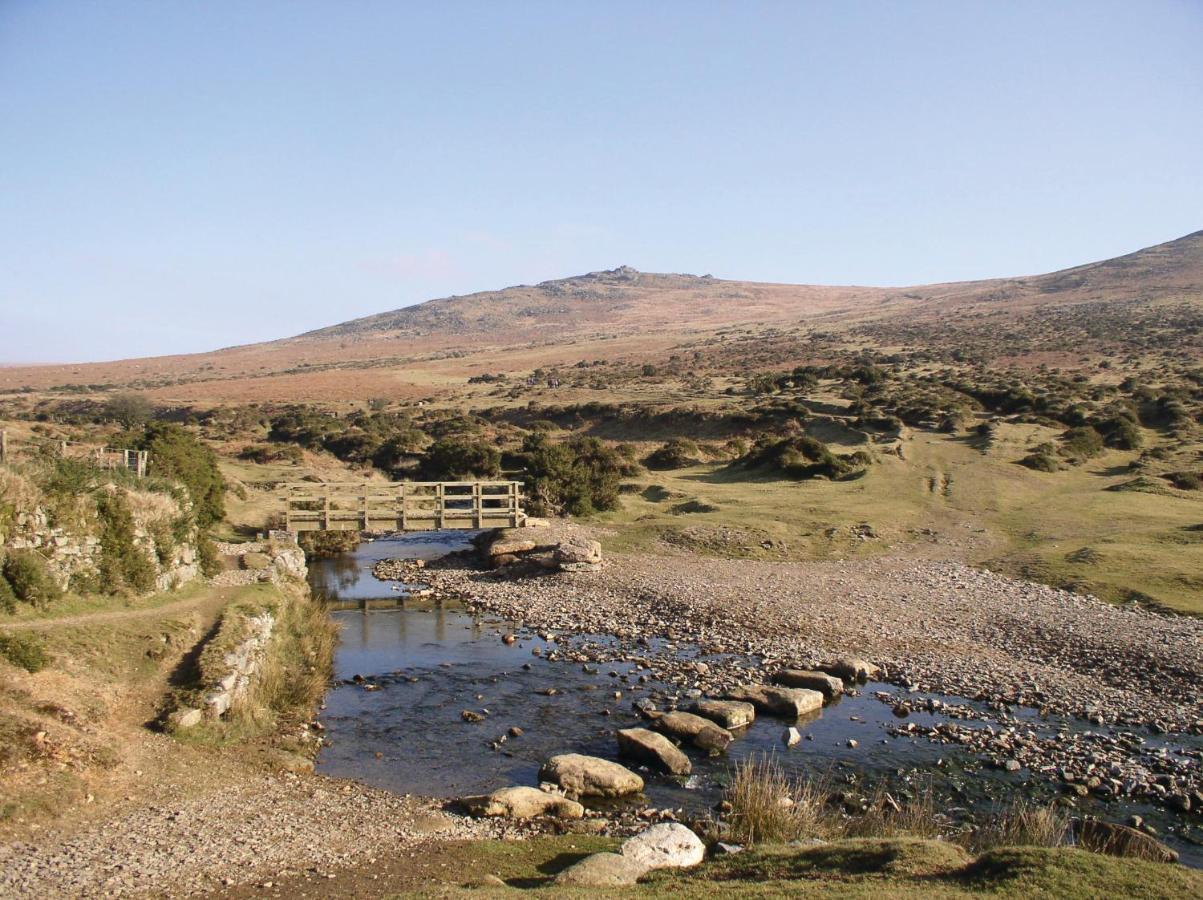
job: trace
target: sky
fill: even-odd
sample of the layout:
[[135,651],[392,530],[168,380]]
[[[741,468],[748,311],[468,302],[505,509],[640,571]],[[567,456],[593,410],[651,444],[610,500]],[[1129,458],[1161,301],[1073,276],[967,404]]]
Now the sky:
[[1039,273],[1120,254],[1203,229],[1203,0],[947,2],[442,2],[259,0],[0,0],[0,363],[83,361],[197,351],[276,338],[429,299],[630,265],[639,269],[775,282],[896,285]]

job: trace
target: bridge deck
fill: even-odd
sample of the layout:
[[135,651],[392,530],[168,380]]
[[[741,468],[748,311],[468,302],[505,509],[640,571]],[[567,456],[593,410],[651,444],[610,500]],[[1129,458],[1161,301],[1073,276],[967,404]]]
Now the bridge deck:
[[526,518],[521,505],[523,498],[519,481],[476,481],[472,482],[408,482],[386,483],[347,482],[331,483],[295,483],[283,485],[286,529],[294,532],[318,530],[398,531],[427,531],[453,529],[481,529],[520,526]]

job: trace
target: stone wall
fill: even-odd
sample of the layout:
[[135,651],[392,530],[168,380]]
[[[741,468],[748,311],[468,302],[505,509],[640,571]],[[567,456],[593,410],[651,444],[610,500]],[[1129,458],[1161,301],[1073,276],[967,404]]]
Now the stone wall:
[[[102,551],[100,539],[93,528],[68,529],[51,525],[47,511],[40,506],[15,512],[11,533],[5,535],[1,550],[35,550],[45,561],[49,572],[63,590],[69,590],[97,575]],[[182,514],[179,506],[167,495],[111,488],[123,491],[130,503],[134,523],[133,540],[155,570],[155,591],[173,590],[197,578],[201,575],[196,545],[198,538],[194,530],[184,541],[177,541],[166,561],[160,559],[149,529],[154,523],[173,519]]]

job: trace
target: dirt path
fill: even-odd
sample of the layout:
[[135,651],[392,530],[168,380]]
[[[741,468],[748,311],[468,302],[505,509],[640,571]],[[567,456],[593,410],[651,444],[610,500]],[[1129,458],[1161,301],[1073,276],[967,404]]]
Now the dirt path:
[[239,590],[233,587],[221,588],[212,588],[202,591],[195,596],[159,605],[135,609],[114,610],[16,622],[0,623],[0,630],[16,630],[20,629],[43,630],[92,624],[109,624],[142,618],[162,618],[172,616],[217,603],[224,606]]

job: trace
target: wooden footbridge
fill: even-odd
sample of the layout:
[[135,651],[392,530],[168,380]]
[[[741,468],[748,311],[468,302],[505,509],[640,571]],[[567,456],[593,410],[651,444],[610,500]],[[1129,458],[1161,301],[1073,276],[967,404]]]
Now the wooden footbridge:
[[403,531],[429,531],[451,529],[482,529],[521,526],[526,517],[521,505],[524,497],[517,481],[474,481],[470,482],[407,482],[385,483],[348,482],[326,483],[291,483],[282,485],[285,505],[285,528],[293,532],[322,530],[354,530],[368,532]]

